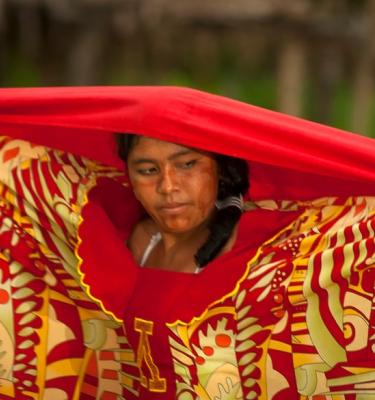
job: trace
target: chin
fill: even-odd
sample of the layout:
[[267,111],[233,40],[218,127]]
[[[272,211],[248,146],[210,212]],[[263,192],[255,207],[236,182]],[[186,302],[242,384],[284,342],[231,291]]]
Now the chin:
[[191,231],[191,230],[195,228],[193,228],[184,226],[165,226],[164,229],[165,232],[172,233],[183,233]]
[[204,220],[183,217],[181,216],[180,218],[174,217],[176,218],[162,218],[158,219],[158,224],[161,229],[166,232],[171,233],[175,233],[179,234],[186,233],[193,231],[201,226],[204,222]]
[[173,233],[183,233],[188,232],[195,229],[197,225],[192,224],[188,224],[184,222],[179,223],[175,220],[174,223],[167,224],[169,223],[164,223],[167,221],[163,221],[165,222],[161,225],[163,227],[166,232]]

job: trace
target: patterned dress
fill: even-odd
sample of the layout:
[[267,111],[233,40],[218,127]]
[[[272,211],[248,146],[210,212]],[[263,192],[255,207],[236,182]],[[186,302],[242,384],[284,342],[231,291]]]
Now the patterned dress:
[[137,267],[125,245],[125,239],[142,213],[133,198],[123,174],[116,169],[72,154],[2,136],[0,144],[0,399],[95,400],[141,399],[220,400],[251,399],[330,400],[375,398],[375,320],[374,315],[375,243],[375,198],[370,196],[328,197],[302,201],[264,200],[249,204],[240,222],[238,238],[232,251],[213,261],[198,275],[171,272]]

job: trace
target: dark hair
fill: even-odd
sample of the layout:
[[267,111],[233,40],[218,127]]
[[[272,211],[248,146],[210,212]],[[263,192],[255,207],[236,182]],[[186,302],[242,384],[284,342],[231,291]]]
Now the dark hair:
[[[238,207],[229,205],[223,208],[219,208],[209,226],[210,235],[205,244],[199,248],[195,256],[195,260],[199,268],[202,268],[215,258],[229,239],[234,228],[241,216],[242,210]],[[217,199],[220,201],[232,196],[238,197],[245,194],[249,190],[248,165],[245,160],[229,156],[213,153],[218,165],[219,181]],[[116,138],[118,149],[118,153],[121,159],[126,162],[131,148],[136,144],[138,135],[128,133],[126,134],[117,134]]]

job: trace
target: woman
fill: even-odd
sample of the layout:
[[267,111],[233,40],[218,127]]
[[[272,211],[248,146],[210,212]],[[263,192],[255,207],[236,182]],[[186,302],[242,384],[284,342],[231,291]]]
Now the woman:
[[[82,88],[6,91],[0,104],[2,129],[9,134],[101,160],[104,164],[22,142],[16,152],[14,140],[4,138],[0,156],[3,160],[2,193],[7,214],[3,215],[1,236],[3,267],[10,266],[4,279],[2,299],[27,287],[27,277],[38,277],[38,284],[24,294],[38,321],[31,336],[14,316],[15,337],[19,342],[7,359],[16,361],[12,370],[9,360],[0,394],[19,399],[28,395],[79,398],[80,393],[95,398],[194,399],[285,399],[351,397],[361,394],[371,396],[374,390],[373,320],[374,256],[373,141],[341,132],[336,140],[331,129],[222,98],[181,88]],[[233,157],[242,178],[247,172],[239,158],[248,159],[250,166],[250,193],[243,181],[233,194],[219,189],[227,178],[222,168],[229,164],[215,154],[220,153]],[[113,132],[141,133],[119,146],[127,165],[128,179],[112,168]],[[233,208],[237,215],[219,247],[206,253],[206,246],[226,218],[220,216]],[[246,212],[227,206],[225,197],[244,193]],[[22,313],[19,293],[12,302],[3,302],[11,317],[11,307]],[[73,279],[78,269],[86,295],[81,293]],[[10,220],[18,227],[17,240],[8,235]],[[46,325],[51,333],[64,326],[64,335],[48,336]],[[99,146],[86,146],[92,137]],[[118,321],[125,327],[125,337],[119,330]],[[72,248],[80,262],[75,265]],[[106,315],[92,304],[94,299]],[[29,273],[19,279],[20,270]],[[0,324],[3,333],[10,327]],[[60,136],[45,135],[52,131]]]
[[137,224],[130,237],[128,245],[140,265],[149,265],[181,272],[197,272],[218,255],[226,252],[231,249],[236,238],[236,224],[242,212],[242,195],[246,194],[248,187],[248,174],[246,162],[235,158],[216,155],[160,140],[132,135],[118,135],[120,154],[127,163],[129,177],[134,193],[149,217]]

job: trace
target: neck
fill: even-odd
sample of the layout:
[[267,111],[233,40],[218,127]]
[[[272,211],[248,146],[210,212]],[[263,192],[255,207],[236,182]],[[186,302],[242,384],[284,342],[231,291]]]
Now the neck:
[[195,249],[194,253],[207,239],[209,235],[209,231],[206,225],[197,228],[192,231],[180,233],[166,232],[161,232],[162,239],[161,243],[164,254],[166,255],[174,253],[178,250],[183,248],[184,249],[188,248]]

